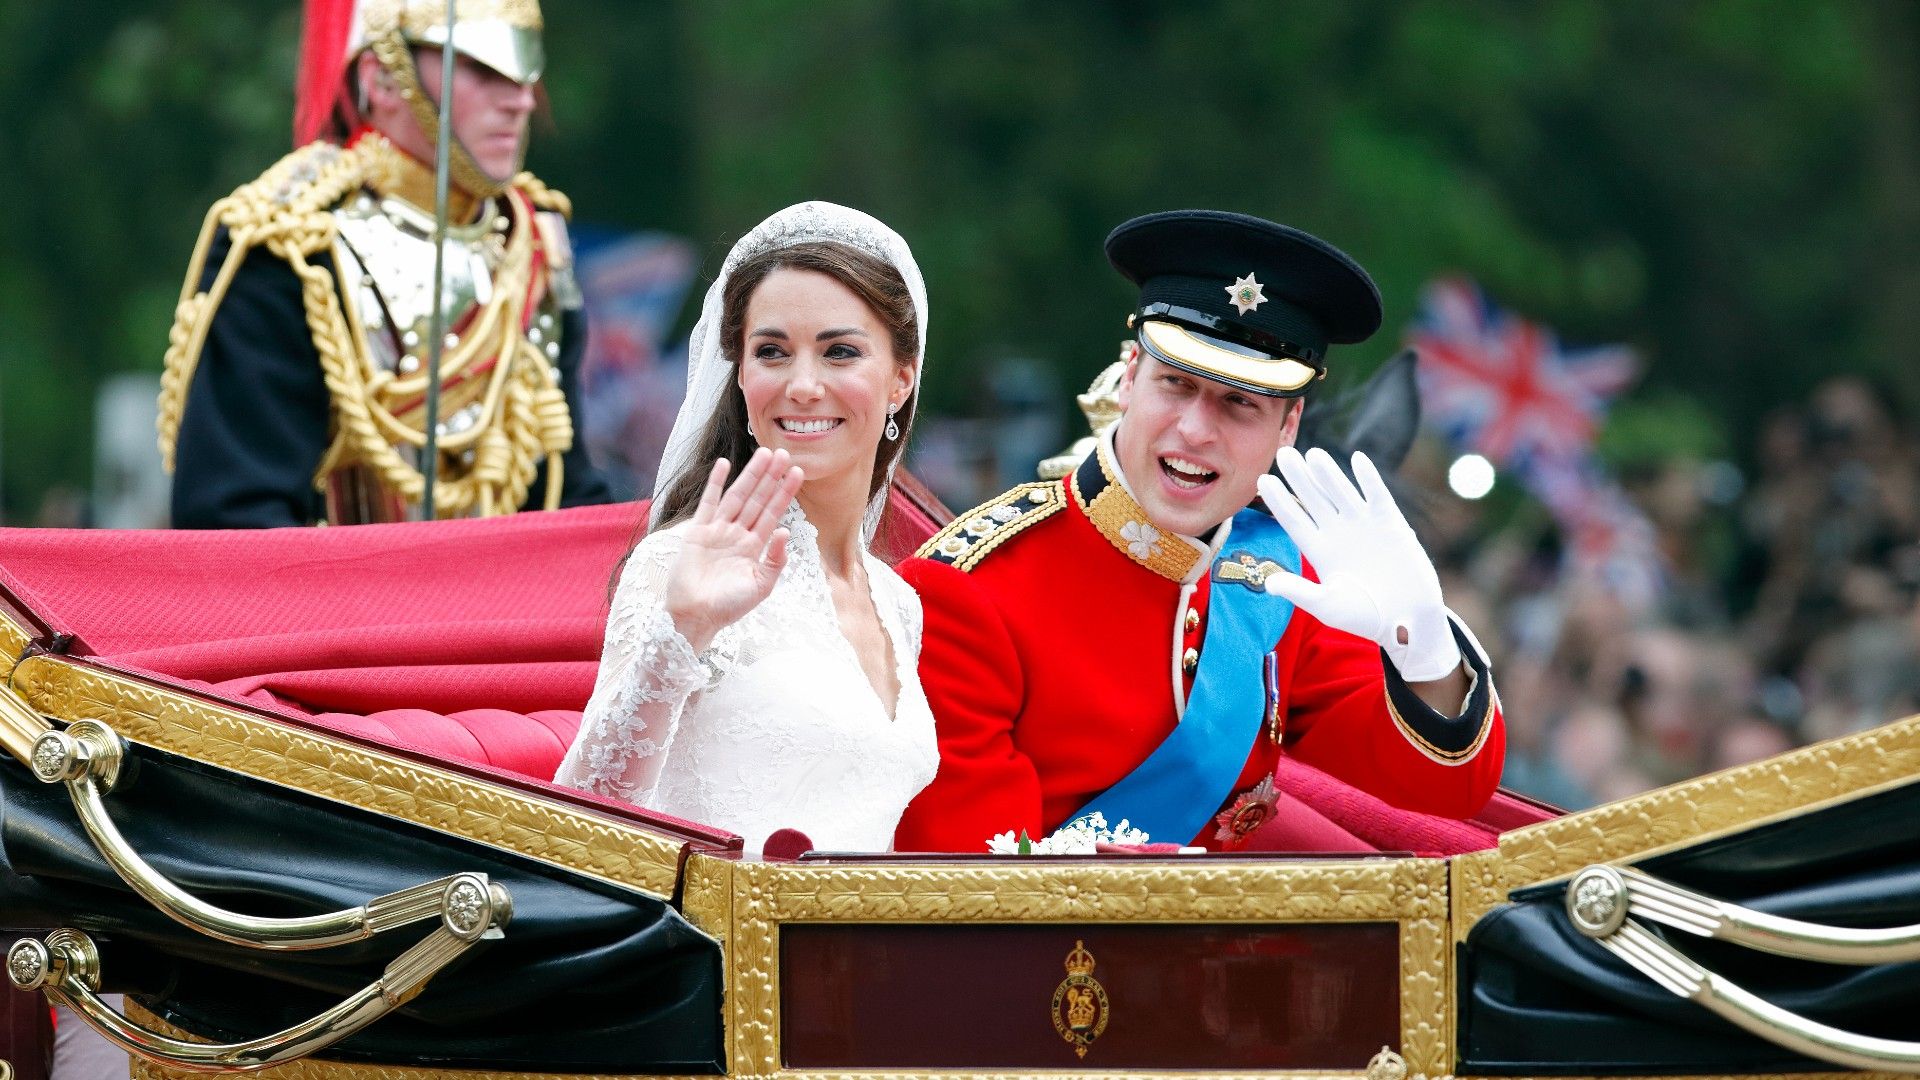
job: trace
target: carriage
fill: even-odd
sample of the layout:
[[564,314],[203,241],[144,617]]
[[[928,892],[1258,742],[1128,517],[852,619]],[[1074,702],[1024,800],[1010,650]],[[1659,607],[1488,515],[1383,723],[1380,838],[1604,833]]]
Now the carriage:
[[[1033,856],[744,852],[739,837],[548,783],[593,681],[608,580],[639,515],[631,504],[498,519],[245,534],[0,532],[0,907],[15,1020],[57,1001],[131,1051],[137,1077],[259,1070],[291,1080],[454,1080],[511,1073],[581,1076],[976,1075],[1651,1076],[1920,1071],[1920,878],[1920,717],[1572,815],[1501,799],[1486,818],[1454,827],[1401,814],[1302,772],[1290,794],[1362,842],[1345,851]],[[896,559],[935,529],[945,511],[903,477],[878,545]],[[10,1055],[27,1074],[28,1039]]]

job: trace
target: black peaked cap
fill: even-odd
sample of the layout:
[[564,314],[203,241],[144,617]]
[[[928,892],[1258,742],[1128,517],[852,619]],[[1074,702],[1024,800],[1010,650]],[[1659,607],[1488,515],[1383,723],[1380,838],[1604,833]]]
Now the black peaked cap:
[[[1257,348],[1264,339],[1279,339],[1323,359],[1327,345],[1363,342],[1380,328],[1383,316],[1379,290],[1364,269],[1338,248],[1304,231],[1248,215],[1218,210],[1177,210],[1136,217],[1113,229],[1104,246],[1112,266],[1141,288],[1141,308],[1160,302],[1213,315],[1224,329],[1244,328],[1247,333],[1233,336]],[[1231,286],[1249,275],[1258,282],[1266,301],[1243,313],[1234,302]]]

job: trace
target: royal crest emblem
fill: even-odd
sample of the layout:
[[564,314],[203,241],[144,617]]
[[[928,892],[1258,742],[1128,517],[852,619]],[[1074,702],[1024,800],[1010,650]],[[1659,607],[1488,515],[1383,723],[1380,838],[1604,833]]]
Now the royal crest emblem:
[[1056,988],[1052,998],[1051,1010],[1053,1023],[1060,1036],[1073,1047],[1077,1057],[1084,1058],[1092,1044],[1106,1029],[1110,1014],[1108,997],[1104,987],[1091,975],[1097,961],[1078,939],[1074,948],[1065,959],[1066,977]]

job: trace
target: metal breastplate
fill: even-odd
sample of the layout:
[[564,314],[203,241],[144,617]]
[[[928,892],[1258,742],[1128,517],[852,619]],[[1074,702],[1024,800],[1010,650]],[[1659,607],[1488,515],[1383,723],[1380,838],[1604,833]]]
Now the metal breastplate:
[[[403,376],[415,374],[428,362],[433,313],[432,294],[434,254],[432,216],[401,200],[364,190],[333,212],[337,229],[334,256],[349,320],[365,346],[367,368]],[[477,222],[447,229],[442,284],[447,351],[456,346],[469,319],[494,298],[494,280],[505,251],[505,237],[510,224],[497,200],[489,200]],[[348,464],[327,476],[328,519],[335,525],[419,519],[422,508],[388,489],[370,469]],[[569,262],[551,271],[525,337],[555,363],[561,352],[560,308],[579,306]],[[483,414],[475,382],[464,385],[444,385],[438,432],[442,437],[470,430]],[[410,445],[395,443],[396,451],[418,468],[420,452]],[[443,458],[445,466],[459,467],[459,458]]]

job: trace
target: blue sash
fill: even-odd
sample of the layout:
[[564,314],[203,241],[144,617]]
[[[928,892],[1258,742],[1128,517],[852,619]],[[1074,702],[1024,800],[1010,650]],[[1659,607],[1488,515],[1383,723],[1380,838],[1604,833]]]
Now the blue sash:
[[1212,568],[1208,620],[1199,664],[1181,722],[1144,762],[1070,818],[1074,821],[1099,811],[1113,828],[1123,820],[1147,833],[1151,842],[1186,844],[1198,835],[1232,791],[1270,710],[1279,705],[1265,661],[1287,628],[1294,609],[1289,601],[1265,592],[1263,563],[1272,563],[1296,574],[1302,569],[1298,548],[1276,521],[1264,512],[1248,509],[1235,514],[1226,546]]

